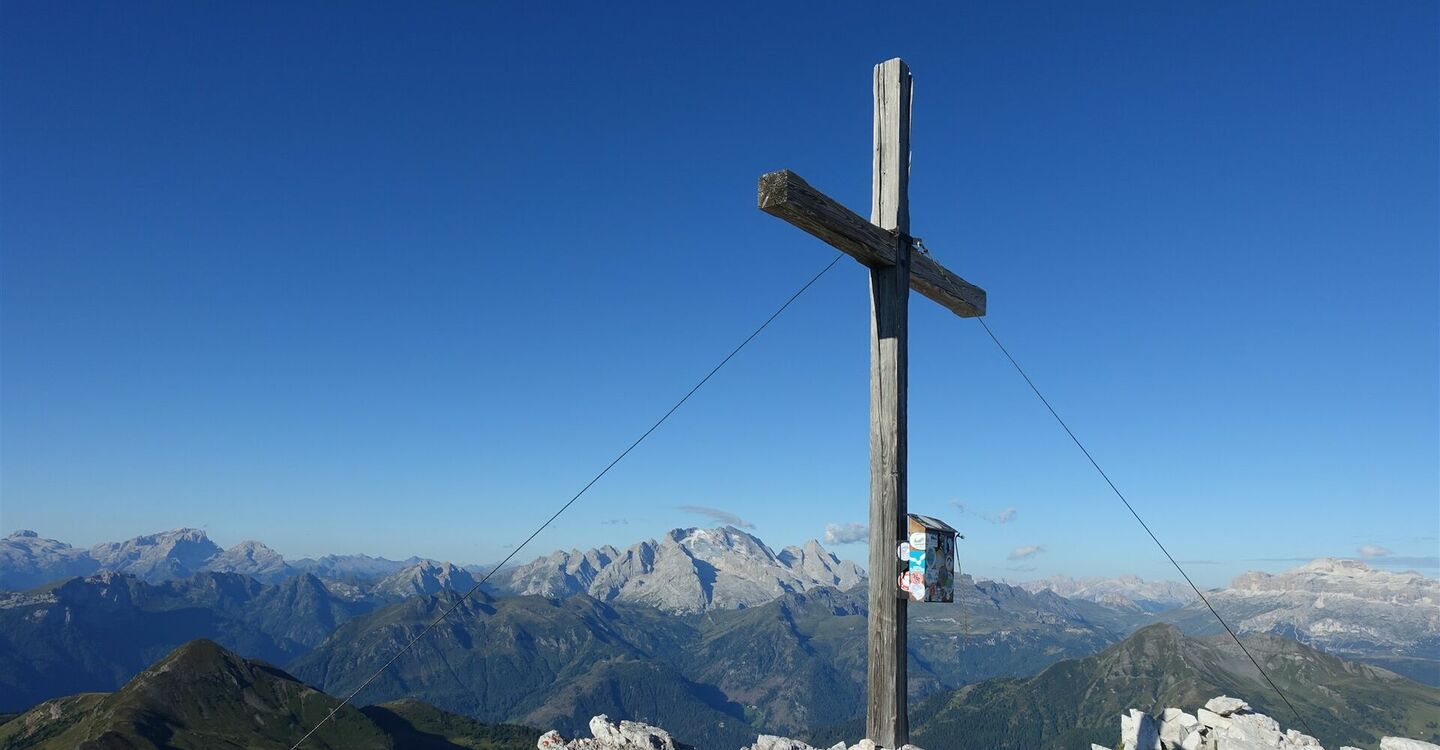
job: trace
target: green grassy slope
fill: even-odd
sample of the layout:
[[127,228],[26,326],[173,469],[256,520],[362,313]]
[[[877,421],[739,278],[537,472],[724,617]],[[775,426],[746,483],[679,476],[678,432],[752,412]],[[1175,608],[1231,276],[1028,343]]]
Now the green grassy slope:
[[[1305,729],[1229,638],[1187,638],[1172,626],[1155,624],[1094,656],[1059,662],[1031,678],[992,680],[929,698],[911,709],[912,741],[930,750],[1086,750],[1092,741],[1113,748],[1118,740],[1118,716],[1130,707],[1153,711],[1170,705],[1193,711],[1211,697],[1223,694],[1241,697],[1288,728]],[[1327,748],[1348,745],[1375,749],[1381,735],[1398,735],[1434,741],[1440,737],[1440,689],[1422,685],[1373,666],[1345,661],[1277,636],[1246,637],[1246,644]],[[815,733],[817,742],[855,735],[861,726],[852,722]]]
[[[241,658],[210,641],[198,640],[183,646],[139,674],[115,693],[88,693],[48,701],[0,726],[0,749],[7,750],[285,750],[328,715],[340,701],[303,684],[276,667]],[[403,747],[424,750],[529,750],[540,733],[520,727],[492,727],[412,702],[360,709],[345,705],[306,742],[314,750],[392,750]]]

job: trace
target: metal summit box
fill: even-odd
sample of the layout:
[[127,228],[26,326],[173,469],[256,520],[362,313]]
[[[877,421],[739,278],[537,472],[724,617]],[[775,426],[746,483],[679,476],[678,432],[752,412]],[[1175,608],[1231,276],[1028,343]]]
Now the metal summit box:
[[900,559],[907,564],[907,568],[899,577],[899,588],[915,602],[954,602],[955,551],[958,532],[943,521],[924,515],[908,514],[907,537],[898,550]]

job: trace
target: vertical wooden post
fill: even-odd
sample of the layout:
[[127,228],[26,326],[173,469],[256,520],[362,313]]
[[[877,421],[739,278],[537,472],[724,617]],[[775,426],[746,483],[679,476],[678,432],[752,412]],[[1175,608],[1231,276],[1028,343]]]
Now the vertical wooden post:
[[871,460],[869,550],[867,716],[867,737],[883,747],[896,748],[909,742],[907,686],[907,600],[898,593],[896,545],[905,537],[907,466],[908,295],[910,287],[910,259],[908,193],[912,83],[910,70],[898,57],[874,66],[874,142],[871,222],[886,230],[899,230],[895,265],[870,269],[872,311],[870,401],[870,438]]

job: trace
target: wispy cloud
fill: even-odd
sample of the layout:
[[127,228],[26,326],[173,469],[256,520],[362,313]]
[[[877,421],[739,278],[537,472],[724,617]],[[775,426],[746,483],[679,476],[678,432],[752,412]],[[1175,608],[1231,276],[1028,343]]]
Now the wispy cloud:
[[1178,563],[1192,565],[1216,565],[1220,564],[1220,561],[1212,560],[1202,560],[1180,560]]
[[1012,522],[1015,518],[1017,514],[1017,510],[1013,507],[1009,507],[995,514],[981,514],[985,519],[996,524],[1006,524]]
[[1015,560],[1029,559],[1040,553],[1045,549],[1043,545],[1029,545],[1015,548],[1008,554],[1008,559]]
[[1391,551],[1383,546],[1372,544],[1368,544],[1361,546],[1358,550],[1358,554],[1366,558],[1370,558],[1385,557],[1391,555]]
[[622,518],[617,518],[613,519],[608,519],[600,521],[600,525],[628,525],[629,523],[628,519]]
[[1016,519],[1018,511],[1015,507],[1009,507],[997,512],[990,512],[972,509],[964,503],[953,499],[949,504],[961,514],[970,514],[988,522],[999,525],[1011,523]]
[[1011,566],[1006,568],[1006,570],[1016,572],[1033,572],[1038,569],[1034,566],[1023,565],[1019,566]]
[[830,523],[825,526],[823,539],[824,543],[834,545],[854,543],[864,541],[868,538],[868,526],[858,523],[846,523],[842,524]]
[[754,524],[734,514],[724,510],[706,506],[678,505],[678,510],[708,517],[723,524],[731,525],[743,529],[751,529],[756,528]]

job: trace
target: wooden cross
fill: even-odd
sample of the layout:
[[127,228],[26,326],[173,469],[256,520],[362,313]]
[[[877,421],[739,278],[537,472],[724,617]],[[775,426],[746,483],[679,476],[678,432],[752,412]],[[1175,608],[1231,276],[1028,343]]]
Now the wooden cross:
[[908,204],[912,78],[907,65],[898,57],[874,66],[874,135],[871,221],[867,221],[785,169],[764,175],[759,182],[759,208],[798,227],[845,252],[869,268],[872,316],[870,344],[870,467],[867,716],[867,737],[883,747],[896,748],[908,743],[907,680],[907,599],[898,587],[897,545],[905,539],[907,504],[907,438],[908,300],[910,287],[963,318],[985,315],[986,292],[949,272],[926,252],[913,253]]

